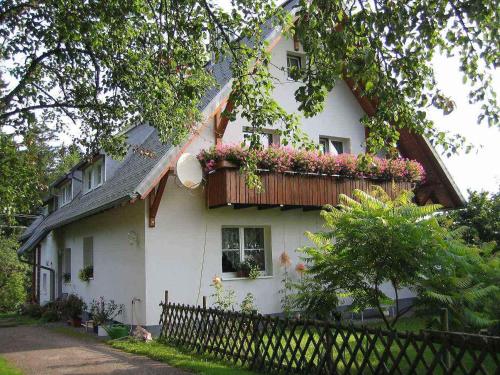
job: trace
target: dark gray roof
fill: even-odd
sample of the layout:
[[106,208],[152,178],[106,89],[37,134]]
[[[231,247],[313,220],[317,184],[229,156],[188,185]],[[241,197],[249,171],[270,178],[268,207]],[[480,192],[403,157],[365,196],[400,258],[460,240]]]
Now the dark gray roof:
[[38,216],[37,216],[33,222],[29,225],[19,237],[20,240],[24,240],[30,236],[34,231],[42,222],[45,217],[42,215]]
[[33,248],[53,229],[110,208],[135,197],[137,187],[172,146],[160,143],[156,130],[151,129],[151,133],[140,146],[153,152],[153,156],[145,156],[138,152],[130,151],[111,178],[107,180],[99,187],[85,194],[80,193],[68,204],[51,213],[35,226],[35,222],[27,229],[28,233],[23,233],[22,238],[28,238],[19,249],[19,254]]
[[[145,157],[131,151],[110,179],[105,181],[102,186],[86,194],[79,193],[71,202],[48,215],[35,220],[19,238],[25,240],[18,252],[22,253],[35,247],[50,231],[54,229],[110,208],[135,197],[138,193],[142,194],[155,179],[157,174],[163,170],[166,164],[166,154],[172,148],[170,144],[165,145],[160,142],[157,132],[147,125],[140,125],[150,129],[151,133],[141,145],[145,149],[151,150],[156,154],[154,158]],[[216,84],[207,90],[200,102],[199,108],[203,111],[217,95],[225,85],[229,83],[232,77],[230,57],[224,57],[218,62],[207,67],[213,74]],[[271,19],[263,27],[263,39],[268,38],[274,29]],[[281,4],[284,8],[290,11],[298,4],[298,0],[291,0]],[[254,44],[252,40],[244,40],[249,46]]]

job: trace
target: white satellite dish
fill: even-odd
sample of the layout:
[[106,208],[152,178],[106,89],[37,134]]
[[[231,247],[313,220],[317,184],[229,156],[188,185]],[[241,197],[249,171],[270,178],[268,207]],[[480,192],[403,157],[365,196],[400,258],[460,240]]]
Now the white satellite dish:
[[176,165],[176,171],[177,177],[182,185],[190,189],[195,189],[201,184],[203,176],[203,172],[200,163],[197,158],[193,155],[189,153],[183,153],[179,158]]

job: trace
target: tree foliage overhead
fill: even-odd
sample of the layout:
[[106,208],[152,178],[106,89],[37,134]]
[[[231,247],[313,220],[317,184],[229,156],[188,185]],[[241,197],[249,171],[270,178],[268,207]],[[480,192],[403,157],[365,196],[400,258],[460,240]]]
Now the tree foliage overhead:
[[409,1],[358,0],[354,1],[300,1],[295,10],[298,21],[271,0],[233,0],[231,10],[220,9],[214,1],[134,0],[85,1],[75,0],[4,0],[0,5],[0,50],[3,86],[0,93],[0,121],[18,130],[36,121],[72,121],[83,129],[81,143],[91,149],[99,146],[122,155],[124,143],[117,131],[132,123],[146,121],[158,129],[161,139],[180,143],[200,119],[199,100],[213,83],[209,61],[225,58],[230,59],[234,77],[231,99],[237,111],[257,129],[270,125],[280,125],[288,140],[301,142],[297,116],[288,113],[271,97],[275,82],[270,72],[271,63],[267,43],[263,40],[262,27],[268,20],[288,33],[298,35],[308,56],[307,63],[301,70],[294,69],[293,75],[304,83],[295,95],[305,116],[311,116],[322,110],[327,92],[341,79],[348,78],[358,85],[362,95],[376,100],[378,107],[376,116],[362,120],[371,130],[370,147],[379,148],[387,142],[392,146],[397,138],[397,129],[405,127],[428,135],[435,141],[450,146],[450,139],[437,131],[426,117],[424,109],[429,103],[441,108],[447,113],[454,108],[453,102],[436,88],[431,61],[437,49],[459,55],[465,80],[472,84],[471,101],[483,103],[482,116],[492,125],[498,125],[498,110],[489,74],[498,64],[497,39],[499,22],[495,1],[470,2],[453,0]]

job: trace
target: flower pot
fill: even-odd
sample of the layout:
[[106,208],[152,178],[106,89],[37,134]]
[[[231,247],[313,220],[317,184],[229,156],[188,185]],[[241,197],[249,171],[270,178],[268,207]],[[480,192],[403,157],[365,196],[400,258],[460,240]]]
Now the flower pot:
[[239,270],[237,273],[237,277],[242,278],[248,278],[249,276],[249,271],[247,271]]
[[103,325],[101,325],[97,326],[98,331],[97,334],[100,337],[108,336],[108,334],[106,330],[105,330]]
[[72,326],[75,327],[80,327],[82,322],[81,318],[72,318],[71,321]]

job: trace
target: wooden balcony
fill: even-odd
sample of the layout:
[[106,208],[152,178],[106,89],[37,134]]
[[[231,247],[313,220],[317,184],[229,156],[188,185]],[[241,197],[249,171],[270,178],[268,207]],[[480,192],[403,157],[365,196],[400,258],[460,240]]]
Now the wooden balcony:
[[263,185],[263,191],[259,192],[246,186],[245,176],[241,174],[238,168],[224,166],[210,173],[207,178],[207,204],[209,208],[214,208],[229,205],[240,207],[258,206],[262,208],[280,206],[286,208],[320,208],[326,204],[338,205],[338,194],[351,195],[354,189],[370,191],[373,185],[380,185],[389,195],[394,196],[395,192],[404,189],[412,189],[412,184],[408,182],[395,182],[394,187],[392,182],[372,179],[349,178],[323,175],[290,173],[260,172]]

